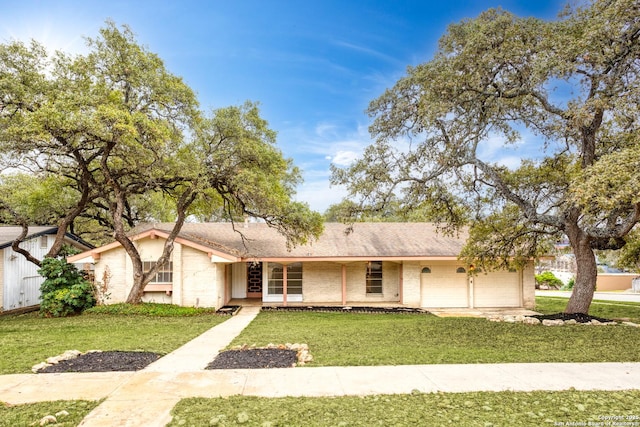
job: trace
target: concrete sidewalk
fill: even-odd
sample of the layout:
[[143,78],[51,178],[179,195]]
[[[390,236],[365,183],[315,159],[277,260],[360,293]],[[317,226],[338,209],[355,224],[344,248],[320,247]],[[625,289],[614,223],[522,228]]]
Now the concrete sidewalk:
[[237,315],[218,325],[141,371],[127,372],[8,375],[0,377],[0,401],[15,404],[43,401],[79,399],[90,400],[107,399],[83,420],[81,426],[163,426],[170,421],[170,411],[179,400],[188,397],[215,397],[235,395],[245,395],[271,397],[294,396],[330,396],[408,393],[414,391],[435,392],[565,390],[571,388],[579,390],[613,390],[640,389],[640,363],[525,363],[503,364],[426,365],[357,367],[307,367],[280,369],[246,370],[204,370],[205,366],[258,314],[259,307],[245,307]]

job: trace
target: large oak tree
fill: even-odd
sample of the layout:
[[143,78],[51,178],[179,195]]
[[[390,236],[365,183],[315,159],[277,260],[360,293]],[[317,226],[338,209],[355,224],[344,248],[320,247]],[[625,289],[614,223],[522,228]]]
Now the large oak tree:
[[[218,109],[207,116],[200,111],[195,95],[182,79],[170,73],[158,56],[139,45],[130,29],[108,22],[95,39],[88,39],[89,53],[73,56],[58,52],[50,58],[43,47],[34,42],[30,45],[14,42],[0,46],[0,160],[5,173],[22,169],[65,190],[50,194],[46,205],[58,206],[46,219],[56,219],[62,233],[83,218],[107,230],[125,249],[132,261],[134,280],[128,302],[139,303],[145,286],[170,257],[175,239],[188,215],[222,209],[228,218],[245,214],[260,218],[283,233],[292,246],[319,235],[322,228],[320,215],[310,211],[307,205],[291,201],[300,174],[275,146],[275,133],[260,116],[257,104]],[[170,216],[176,223],[154,267],[146,272],[136,246],[129,235],[130,230],[141,221],[165,220]],[[26,209],[24,203],[32,197],[28,188],[20,194],[5,185],[11,179],[4,176],[0,190],[0,209],[11,218],[22,223],[44,221],[41,209]],[[14,176],[17,181],[25,181],[24,176]]]
[[[489,10],[474,18],[450,26],[438,45],[439,49],[432,60],[408,69],[407,74],[370,105],[369,112],[374,119],[370,131],[376,142],[366,149],[362,158],[346,169],[334,168],[333,183],[347,185],[352,199],[357,200],[363,210],[377,211],[396,195],[402,199],[402,209],[420,211],[424,217],[454,229],[470,224],[470,238],[463,254],[473,262],[504,267],[539,255],[548,242],[566,235],[577,260],[577,275],[574,290],[565,311],[587,313],[595,290],[597,270],[594,249],[620,249],[640,219],[640,135],[639,123],[640,5],[637,0],[596,0],[580,8],[568,9],[555,21],[517,17],[503,10]],[[518,167],[498,163],[493,149],[497,141],[523,159]]]

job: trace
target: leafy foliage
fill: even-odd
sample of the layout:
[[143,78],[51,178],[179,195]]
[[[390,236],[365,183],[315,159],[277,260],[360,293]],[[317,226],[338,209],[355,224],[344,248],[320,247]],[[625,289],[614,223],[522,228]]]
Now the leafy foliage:
[[575,278],[571,277],[568,281],[562,288],[564,290],[573,290],[573,289],[575,285]]
[[535,276],[536,286],[545,286],[549,288],[560,289],[564,285],[562,281],[558,278],[551,272],[547,271],[542,273]]
[[67,263],[65,259],[49,258],[45,258],[42,262],[42,266],[37,272],[45,278],[41,286],[42,300],[40,306],[40,313],[45,316],[50,317],[62,317],[79,313],[95,305],[92,284],[86,280],[73,264]]
[[[175,239],[186,217],[193,214],[205,218],[222,211],[224,220],[246,215],[260,218],[286,236],[289,245],[301,244],[319,235],[322,229],[321,217],[306,205],[292,200],[295,188],[301,179],[300,171],[276,147],[276,134],[260,116],[258,105],[247,101],[243,106],[220,108],[207,116],[200,109],[194,92],[180,77],[171,73],[157,55],[138,43],[131,29],[108,21],[97,37],[88,39],[88,53],[74,56],[59,52],[49,56],[43,46],[35,42],[29,45],[16,41],[0,45],[0,168],[27,172],[16,176],[4,176],[0,182],[0,211],[4,221],[22,224],[48,222],[57,224],[65,231],[72,226],[94,235],[102,230],[121,244],[133,262],[133,287],[127,301],[139,303],[145,284],[156,274],[157,266],[145,272],[137,249],[127,233],[140,222],[171,221],[176,223],[155,266],[162,265],[169,259]],[[57,256],[62,240],[61,233],[48,256]]]
[[[542,255],[552,241],[566,235],[577,259],[576,289],[566,308],[568,312],[587,312],[595,289],[596,269],[594,250],[619,249],[625,245],[627,236],[640,220],[640,177],[638,173],[640,118],[640,17],[636,0],[594,0],[581,7],[570,9],[556,21],[522,18],[500,9],[489,9],[478,16],[450,26],[440,41],[439,51],[432,60],[407,69],[407,74],[368,107],[373,120],[370,131],[376,142],[364,151],[362,158],[344,170],[333,166],[332,183],[348,186],[348,198],[359,204],[355,217],[383,211],[389,203],[399,199],[401,211],[421,212],[423,218],[456,230],[470,225],[470,239],[463,254],[471,263],[500,268]],[[537,145],[535,151],[520,150],[525,139]],[[496,153],[521,159],[519,164],[498,159]]]

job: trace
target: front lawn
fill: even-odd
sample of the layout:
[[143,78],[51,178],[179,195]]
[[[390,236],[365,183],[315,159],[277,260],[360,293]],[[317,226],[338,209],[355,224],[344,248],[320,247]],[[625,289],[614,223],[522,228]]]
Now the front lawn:
[[[211,314],[200,314],[188,312],[189,316],[167,314],[170,307],[158,309],[151,305],[144,304],[136,308],[120,307],[120,312],[126,312],[130,314],[103,314],[115,308],[99,309],[95,312],[67,318],[42,318],[35,313],[13,316],[0,316],[0,347],[2,351],[0,359],[0,374],[21,373],[31,372],[31,367],[49,357],[74,349],[82,352],[93,349],[101,350],[146,351],[165,354],[170,352],[212,327],[228,318]],[[143,312],[147,314],[131,314]]]
[[640,391],[593,392],[587,391],[539,392],[491,392],[388,395],[311,398],[300,397],[266,398],[236,396],[211,399],[196,398],[184,399],[172,410],[173,420],[168,426],[196,425],[201,426],[335,426],[441,426],[445,425],[466,426],[503,426],[614,425],[613,422],[628,423],[619,425],[638,425],[640,410]]
[[101,402],[97,401],[53,401],[51,402],[43,402],[19,405],[8,405],[0,402],[0,427],[33,426],[38,426],[43,417],[52,416],[56,418],[57,423],[53,424],[57,427],[62,426],[77,426],[87,414]]
[[[640,303],[630,302],[619,302],[613,301],[593,300],[588,314],[599,317],[610,319],[628,319],[633,322],[640,323]],[[544,297],[536,297],[536,311],[545,314],[550,314],[562,312],[565,310],[569,298],[557,297]]]
[[230,345],[252,345],[263,346],[268,344],[307,343],[315,360],[308,366],[354,366],[465,363],[569,362],[640,361],[640,329],[627,326],[587,326],[581,325],[557,327],[491,322],[481,318],[440,318],[429,315],[294,312],[261,312],[261,313]]

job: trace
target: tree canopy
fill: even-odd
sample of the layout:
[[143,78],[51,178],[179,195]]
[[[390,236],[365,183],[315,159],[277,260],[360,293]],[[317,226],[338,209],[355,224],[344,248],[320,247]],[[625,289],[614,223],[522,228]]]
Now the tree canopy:
[[[403,210],[420,210],[426,218],[452,230],[468,225],[471,234],[463,253],[470,261],[492,267],[519,264],[545,251],[548,242],[566,235],[576,256],[578,267],[575,288],[566,311],[587,313],[595,289],[596,271],[594,249],[616,249],[625,245],[628,234],[640,220],[639,132],[640,6],[636,0],[596,0],[582,7],[567,10],[555,21],[519,17],[500,9],[490,9],[479,16],[450,26],[440,41],[439,49],[432,60],[407,69],[407,74],[368,107],[373,120],[370,131],[375,141],[358,161],[346,169],[333,168],[332,183],[347,185],[350,198],[358,202],[362,211],[378,211],[397,196]],[[519,165],[500,164],[494,154],[496,143],[522,157]],[[535,150],[525,150],[535,143]]]
[[[285,235],[290,246],[300,244],[320,234],[322,227],[321,217],[305,204],[291,201],[301,174],[276,146],[276,134],[260,116],[258,104],[248,102],[241,106],[220,108],[208,114],[201,112],[193,90],[179,77],[168,71],[160,58],[136,42],[133,32],[126,26],[120,28],[108,21],[98,37],[87,39],[88,54],[72,56],[58,51],[51,57],[36,41],[28,45],[18,41],[0,45],[0,186],[0,206],[4,221],[22,224],[53,223],[59,224],[59,237],[48,256],[54,256],[59,252],[63,234],[71,227],[105,230],[123,246],[133,261],[134,285],[128,302],[139,302],[145,285],[170,256],[174,240],[188,216],[201,217],[221,210],[226,219],[248,214],[262,219]],[[170,219],[176,222],[155,267],[145,272],[137,249],[127,233],[140,222]],[[35,264],[41,262],[23,251]]]

